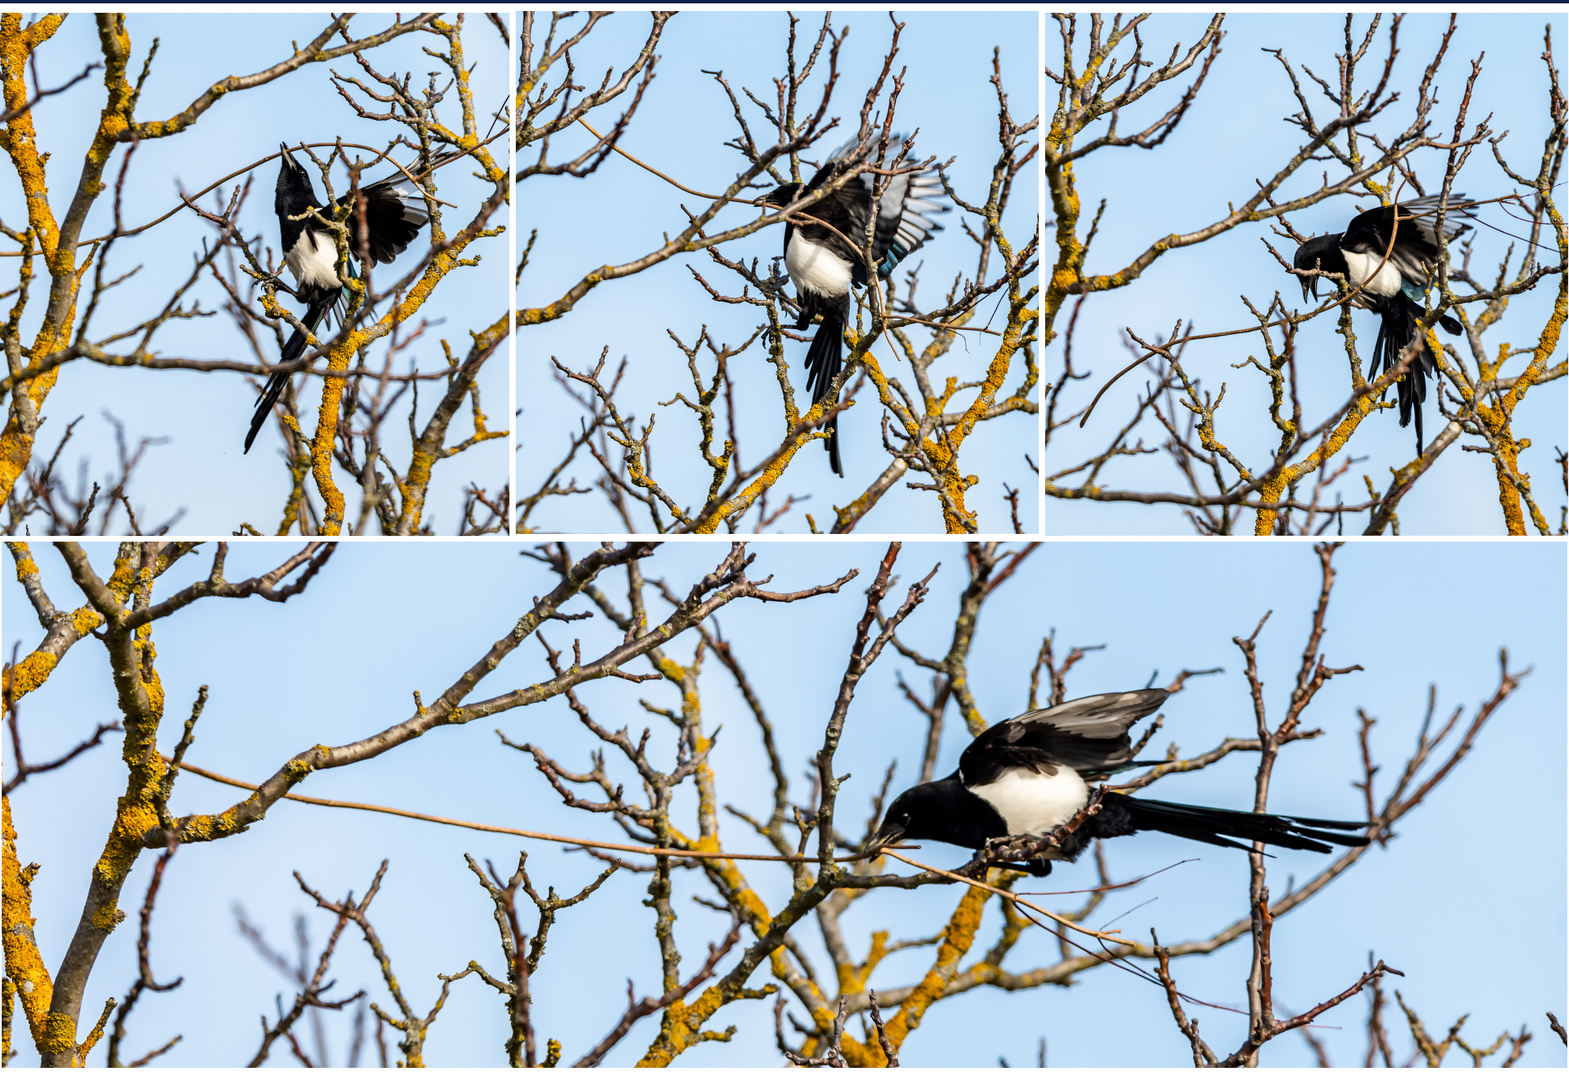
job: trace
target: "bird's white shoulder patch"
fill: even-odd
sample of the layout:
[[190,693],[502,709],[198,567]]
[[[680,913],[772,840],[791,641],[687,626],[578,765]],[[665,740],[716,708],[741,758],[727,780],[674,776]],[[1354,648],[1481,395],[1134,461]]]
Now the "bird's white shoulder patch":
[[1088,785],[1075,771],[1060,766],[1051,777],[1025,768],[1009,769],[991,783],[969,789],[995,808],[1006,824],[1010,835],[1043,835],[1063,824],[1089,801]]

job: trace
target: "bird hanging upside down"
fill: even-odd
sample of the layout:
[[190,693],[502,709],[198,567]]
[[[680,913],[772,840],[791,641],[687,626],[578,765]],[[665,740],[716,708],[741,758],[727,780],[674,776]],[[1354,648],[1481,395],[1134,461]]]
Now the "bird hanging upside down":
[[[1314,270],[1342,275],[1348,290],[1360,289],[1353,302],[1380,315],[1380,324],[1368,373],[1369,382],[1393,367],[1415,336],[1426,305],[1426,293],[1437,266],[1439,251],[1436,216],[1441,200],[1439,196],[1428,196],[1392,206],[1382,206],[1353,217],[1345,231],[1311,238],[1299,247],[1292,262],[1296,270]],[[1426,399],[1426,376],[1436,373],[1436,359],[1424,339],[1419,354],[1396,385],[1401,427],[1409,426],[1415,418],[1418,457],[1423,449],[1421,405]],[[1475,217],[1463,204],[1465,196],[1456,193],[1445,213],[1444,242],[1471,229],[1459,219]],[[1304,301],[1317,298],[1318,276],[1301,278]],[[1446,313],[1438,322],[1449,334],[1460,334],[1462,325]]]

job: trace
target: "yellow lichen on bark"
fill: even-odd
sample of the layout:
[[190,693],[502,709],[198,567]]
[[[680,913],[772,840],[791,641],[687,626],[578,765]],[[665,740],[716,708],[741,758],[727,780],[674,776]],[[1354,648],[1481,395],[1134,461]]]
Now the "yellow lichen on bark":
[[332,476],[332,452],[336,436],[345,382],[343,375],[357,349],[367,339],[364,333],[354,333],[329,354],[316,430],[311,443],[311,471],[324,505],[321,534],[335,537],[340,534],[344,518],[345,501]]
[[29,99],[26,83],[27,63],[31,52],[54,34],[64,20],[63,14],[48,15],[24,30],[20,11],[0,14],[0,88],[3,92],[7,110],[22,110],[0,130],[0,145],[10,156],[19,178],[28,209],[28,218],[38,237],[40,248],[47,259],[57,247],[58,229],[47,200],[47,185],[45,171],[36,149],[36,135],[31,111],[22,109]]
[[[927,973],[885,1027],[890,1042],[896,1051],[920,1024],[926,1010],[940,998],[957,969],[958,963],[971,947],[980,925],[984,907],[991,894],[986,890],[973,886],[968,889],[946,925],[936,959]],[[866,1053],[877,1065],[886,1066],[886,1060],[879,1046],[874,1042],[863,1047]]]
[[41,1042],[45,1037],[46,1020],[53,995],[52,980],[38,950],[33,928],[36,922],[31,913],[31,896],[30,883],[36,871],[34,867],[22,868],[17,854],[16,839],[8,796],[3,800],[3,852],[0,856],[0,895],[3,899],[3,933],[5,973],[15,986],[35,1042]]
[[[1281,470],[1278,474],[1263,481],[1257,491],[1261,502],[1277,502],[1292,483],[1315,470],[1341,450],[1367,414],[1375,410],[1378,405],[1371,395],[1364,395],[1353,405],[1335,426],[1326,439],[1303,460]],[[1267,536],[1272,534],[1278,515],[1274,509],[1260,509],[1255,516],[1255,536]]]
[[17,700],[44,684],[58,662],[58,658],[51,653],[41,651],[30,654],[0,675],[0,696],[8,702]]
[[970,519],[965,509],[964,496],[976,477],[960,477],[953,465],[960,447],[995,401],[1010,369],[1012,358],[1025,341],[1024,328],[1036,315],[1032,311],[1017,304],[1004,332],[1002,343],[994,354],[979,392],[956,426],[945,433],[944,439],[928,439],[927,454],[939,471],[941,482],[951,501],[944,503],[944,528],[949,534],[968,532],[963,523]]
[[[45,158],[38,153],[31,111],[25,109],[8,121],[0,143],[12,159],[26,201],[29,221],[52,277],[48,311],[23,359],[35,363],[69,343],[81,281],[91,262],[75,265],[77,233],[86,215],[77,204],[90,203],[104,189],[100,176],[126,123],[133,89],[123,76],[130,47],[122,16],[99,15],[98,22],[106,98],[96,133],[86,153],[73,209],[65,218],[67,233],[63,233],[49,205]],[[36,415],[58,379],[59,366],[25,383],[28,407],[12,409],[0,437],[0,499],[7,499],[32,459]],[[19,109],[29,100],[24,76],[31,51],[55,32],[61,17],[51,16],[24,32],[17,12],[0,16],[0,81],[8,110]]]
[[[1566,289],[1569,283],[1561,279],[1554,309],[1545,326],[1526,369],[1500,398],[1497,405],[1476,404],[1477,415],[1487,427],[1497,449],[1495,471],[1500,506],[1509,535],[1527,535],[1521,496],[1510,474],[1528,482],[1530,476],[1520,471],[1518,453],[1529,445],[1529,440],[1516,440],[1511,433],[1511,418],[1522,397],[1544,371],[1559,342],[1566,313]],[[1497,378],[1505,360],[1512,351],[1508,343],[1501,343],[1493,360],[1482,363],[1478,373],[1478,382],[1485,382]],[[1540,533],[1551,532],[1547,522],[1538,515],[1534,521]]]
[[66,1054],[75,1051],[75,1021],[68,1015],[51,1013],[44,1018],[39,1034],[35,1038],[36,1046],[44,1054]]
[[[1043,345],[1049,345],[1055,337],[1054,325],[1055,317],[1070,290],[1080,283],[1084,250],[1075,233],[1080,213],[1080,201],[1076,191],[1072,164],[1053,164],[1053,154],[1048,153],[1046,172],[1051,200],[1056,221],[1055,242],[1058,255],[1043,300],[1044,322]],[[1055,124],[1047,143],[1056,142],[1061,153],[1061,142],[1066,136]]]
[[[750,506],[763,492],[771,489],[800,448],[807,440],[805,433],[781,450],[761,473],[736,497],[722,504],[697,522],[693,529],[694,534],[706,535],[715,533],[726,518]],[[817,419],[826,409],[820,403],[801,418],[806,421]]]
[[655,1068],[666,1067],[683,1051],[701,1040],[701,1026],[722,1005],[722,995],[718,985],[709,987],[690,1007],[682,1002],[675,1002],[666,1009],[662,1017],[660,1036],[637,1064],[637,1068]]
[[72,619],[73,629],[79,637],[84,636],[102,625],[104,621],[103,616],[95,609],[87,604],[73,612]]
[[870,947],[866,961],[859,966],[851,964],[836,965],[836,974],[841,994],[859,994],[866,990],[866,982],[888,953],[889,931],[880,930],[873,933]]
[[15,565],[15,571],[18,582],[25,584],[29,578],[37,576],[38,572],[36,564],[32,558],[30,550],[25,543],[18,542],[13,544],[12,549]]

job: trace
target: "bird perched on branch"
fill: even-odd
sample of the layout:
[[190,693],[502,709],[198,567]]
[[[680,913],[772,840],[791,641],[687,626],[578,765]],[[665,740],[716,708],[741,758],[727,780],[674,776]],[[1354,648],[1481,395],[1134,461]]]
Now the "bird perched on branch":
[[[1426,306],[1426,293],[1438,263],[1439,241],[1435,225],[1441,197],[1428,196],[1392,206],[1382,206],[1353,217],[1345,231],[1312,238],[1299,247],[1292,263],[1297,270],[1342,274],[1346,290],[1360,289],[1353,302],[1380,315],[1380,324],[1368,373],[1369,382],[1394,366],[1415,335]],[[1421,405],[1425,400],[1427,375],[1436,373],[1436,359],[1424,339],[1419,354],[1396,385],[1401,427],[1408,426],[1415,419],[1418,456],[1423,448]],[[1444,239],[1445,243],[1471,228],[1459,219],[1475,217],[1463,204],[1465,197],[1456,193],[1445,212]],[[1317,298],[1318,276],[1301,278],[1304,300]],[[1451,335],[1463,331],[1457,320],[1444,314],[1438,322]]]
[[[886,183],[876,205],[876,223],[871,242],[871,263],[880,277],[887,278],[898,264],[942,227],[925,216],[952,209],[940,201],[944,191],[935,167],[888,176],[865,170],[897,168],[893,163],[909,147],[904,135],[890,135],[887,156],[870,160],[877,152],[879,137],[855,138],[836,149],[806,184],[788,183],[769,192],[760,201],[780,208],[826,186],[853,169],[858,174],[797,215],[801,222],[787,221],[783,250],[786,267],[795,289],[800,312],[796,330],[805,330],[815,315],[822,320],[807,352],[808,390],[815,404],[828,398],[832,382],[842,368],[842,334],[849,320],[851,283],[864,287],[868,283],[864,249],[875,183]],[[843,477],[835,418],[828,421],[826,444],[833,472]]]
[[[909,788],[894,800],[866,851],[902,840],[927,839],[979,850],[990,841],[1011,837],[1043,837],[1069,821],[1093,799],[1089,784],[1131,768],[1162,764],[1157,761],[1134,761],[1128,731],[1137,720],[1155,711],[1169,694],[1163,689],[1095,695],[1028,712],[987,729],[962,752],[957,771],[948,777]],[[1108,790],[1094,815],[1087,817],[1056,846],[1023,864],[1035,876],[1049,875],[1051,861],[1074,861],[1090,841],[1154,830],[1217,846],[1244,849],[1256,841],[1290,849],[1330,852],[1330,845],[1364,846],[1366,823],[1227,810],[1142,799]]]
[[[275,204],[285,262],[295,281],[294,295],[307,306],[299,321],[314,334],[325,318],[339,315],[350,293],[337,274],[338,248],[333,232],[307,213],[314,208],[329,220],[350,198],[352,193],[339,197],[329,209],[317,198],[310,176],[281,143],[280,168],[276,186]],[[357,217],[351,214],[346,223],[350,230],[349,252],[370,266],[390,262],[408,247],[428,219],[425,200],[402,172],[358,189],[364,201],[364,238],[358,235]],[[290,372],[276,372],[269,378],[258,402],[243,446],[246,453],[290,379]],[[302,356],[307,342],[306,334],[297,328],[281,350],[280,364]],[[437,168],[463,155],[460,150],[436,157],[418,176],[422,179]],[[351,264],[349,275],[359,276]]]

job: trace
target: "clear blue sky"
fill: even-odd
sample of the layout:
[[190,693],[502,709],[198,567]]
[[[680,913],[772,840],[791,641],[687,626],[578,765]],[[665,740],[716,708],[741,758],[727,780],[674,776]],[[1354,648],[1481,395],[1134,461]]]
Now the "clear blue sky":
[[[727,296],[741,292],[739,280],[701,252],[596,288],[566,317],[519,334],[519,491],[530,493],[561,459],[583,413],[551,380],[551,356],[574,370],[589,370],[608,346],[606,380],[625,356],[629,367],[617,404],[642,427],[656,413],[654,476],[683,506],[702,506],[711,479],[707,467],[695,470],[698,424],[685,406],[658,407],[679,392],[694,397],[686,359],[666,330],[689,346],[704,325],[715,342],[739,345],[762,320],[758,308],[717,305],[693,278],[689,266]],[[699,192],[721,192],[748,164],[727,142],[739,134],[730,102],[706,70],[722,69],[759,144],[772,145],[773,135],[741,89],[775,102],[773,79],[783,75],[788,24],[785,12],[687,11],[670,20],[659,43],[657,72],[620,147]],[[909,68],[895,115],[898,130],[919,129],[919,154],[955,159],[949,177],[966,201],[981,205],[998,150],[992,51],[1000,47],[1001,74],[1016,123],[1035,115],[1037,14],[908,11],[897,63]],[[539,234],[517,296],[521,307],[548,304],[594,267],[624,263],[656,249],[707,202],[680,191],[614,154],[589,179],[534,177],[519,192],[520,245],[535,228]],[[875,389],[868,383],[839,425],[847,477],[835,477],[821,448],[797,456],[775,489],[774,508],[786,493],[807,497],[773,531],[806,532],[805,512],[825,530],[834,518],[832,507],[856,498],[886,466]],[[961,451],[962,468],[983,478],[968,498],[985,532],[1011,531],[1002,481],[1022,490],[1020,514],[1027,527],[1037,519],[1036,482],[1022,455],[1036,456],[1038,419],[1017,414],[980,425]],[[804,157],[817,162],[853,132],[866,90],[880,69],[892,32],[886,12],[835,12],[833,24],[852,31],[840,54],[840,77],[829,114],[842,122]],[[782,437],[778,384],[761,342],[731,360],[744,463],[752,468]],[[920,304],[934,309],[959,275],[974,275],[976,254],[956,211],[941,216],[945,228],[900,268],[922,264]],[[606,19],[573,54],[580,83],[614,65],[618,73],[645,41],[651,17],[626,10]],[[861,523],[862,533],[942,532],[940,510],[933,493],[908,491],[901,481]],[[547,502],[529,521],[534,528],[568,532],[622,528],[601,496]],[[1019,174],[1002,227],[1018,250],[1038,221],[1038,170]],[[995,338],[961,333],[963,339],[932,372],[933,381],[979,379]],[[782,250],[783,228],[771,228],[724,246],[726,258],[759,262],[761,274]],[[580,128],[552,140],[550,161],[563,162],[587,149],[592,138]],[[805,342],[787,341],[785,348],[798,401],[803,401]],[[717,216],[709,230],[737,227],[756,217],[756,208],[735,204]],[[805,56],[823,16],[807,12],[798,27],[798,54]],[[619,117],[629,94],[587,117],[603,133]],[[587,487],[599,468],[586,454],[566,473]],[[985,303],[975,324],[1001,328],[1006,314]],[[800,100],[818,102],[825,64],[818,65]],[[914,393],[909,367],[900,362],[891,371]],[[921,327],[907,328],[918,348],[930,339]],[[876,346],[886,371],[892,360],[891,345]],[[704,355],[699,368],[711,378],[713,357]],[[531,147],[519,163],[536,160]],[[1010,390],[1023,376],[1010,372]]]
[[[264,532],[276,528],[290,486],[275,425],[269,421],[249,456],[240,452],[257,394],[243,374],[113,369],[78,360],[67,367],[45,405],[39,453],[51,453],[69,421],[83,415],[59,468],[74,490],[78,459],[89,459],[88,485],[110,473],[115,459],[114,431],[100,413],[107,409],[125,423],[129,437],[167,437],[168,443],[149,449],[129,492],[141,526],[149,531],[183,507],[176,533],[228,534],[246,520]],[[384,147],[395,129],[359,118],[330,82],[328,66],[343,76],[365,76],[351,56],[326,64],[313,64],[257,89],[229,94],[184,135],[140,143],[132,160],[122,212],[127,226],[142,225],[178,205],[178,191],[194,192],[290,143],[344,141]],[[170,118],[219,80],[272,67],[319,33],[331,16],[321,14],[132,14],[127,17],[136,75],[155,36],[161,44],[136,113],[141,119]],[[213,230],[187,211],[140,236],[120,241],[110,253],[109,274],[141,271],[103,299],[93,323],[93,337],[134,326],[162,308],[176,284],[185,280]],[[470,332],[486,328],[507,308],[508,238],[504,235],[469,247],[482,264],[453,274],[420,312],[432,325],[402,356],[402,372],[414,358],[425,371],[445,366],[439,342],[445,338],[459,358],[468,352]],[[36,107],[41,147],[53,154],[48,171],[55,213],[63,216],[79,172],[79,164],[103,103],[101,73]],[[495,493],[507,480],[505,440],[497,440],[435,466],[426,519],[439,533],[456,531],[463,489],[475,482]],[[224,292],[207,274],[191,295],[219,315],[165,326],[152,343],[162,355],[249,360],[254,356],[221,306]],[[465,49],[482,130],[508,95],[507,50],[483,15],[470,14],[466,22]],[[100,55],[93,16],[79,12],[36,54],[44,86],[58,86]],[[238,220],[281,263],[273,194],[278,168],[276,156],[252,170],[252,191]],[[440,66],[419,50],[444,44],[441,39],[415,33],[366,54],[379,72],[411,71],[416,89]],[[449,233],[465,225],[490,188],[458,163],[441,172],[439,196],[459,208],[444,211]],[[492,428],[507,423],[508,380],[504,353],[486,365],[479,382]],[[406,396],[381,430],[389,459],[406,469],[409,443]],[[430,243],[425,231],[407,253],[372,278],[383,289],[409,272]],[[95,203],[83,237],[103,235],[112,227],[112,191]],[[0,214],[14,226],[25,221],[16,184],[0,186]],[[309,431],[320,399],[320,380],[312,379],[301,396]],[[419,426],[427,422],[443,383],[421,385]],[[349,24],[361,37],[389,24],[390,16],[368,13]],[[467,406],[454,421],[448,441],[457,442],[472,432]],[[440,108],[442,121],[458,128],[460,116],[455,90]],[[35,299],[23,335],[30,342],[44,306]],[[340,167],[332,173],[336,192],[347,191],[347,172]],[[120,148],[105,173],[112,183],[125,151]],[[363,181],[379,180],[391,170],[385,165],[368,170]],[[384,354],[383,343],[369,353],[373,369]],[[279,302],[299,313],[292,299],[280,291]],[[505,162],[505,138],[491,146]],[[491,224],[507,224],[504,211]]]
[[[1101,198],[1108,203],[1085,270],[1112,273],[1167,233],[1188,233],[1221,219],[1282,167],[1300,147],[1301,131],[1285,118],[1299,111],[1284,71],[1267,49],[1284,49],[1320,123],[1336,111],[1299,69],[1304,64],[1321,78],[1336,79],[1335,53],[1344,51],[1342,13],[1228,15],[1221,54],[1182,124],[1156,150],[1102,149],[1076,163],[1078,189],[1084,208],[1081,238]],[[1298,282],[1281,270],[1262,242],[1290,257],[1296,246],[1260,222],[1161,257],[1131,286],[1090,296],[1080,312],[1074,346],[1074,368],[1094,375],[1064,394],[1062,410],[1082,408],[1109,377],[1135,359],[1122,345],[1126,326],[1147,341],[1162,340],[1181,319],[1199,334],[1256,325],[1242,298],[1262,310],[1278,292],[1292,310],[1303,310]],[[1535,175],[1548,129],[1546,68],[1540,58],[1547,15],[1485,12],[1464,13],[1434,85],[1438,103],[1431,112],[1433,137],[1448,140],[1472,60],[1486,53],[1468,112],[1466,135],[1490,114],[1493,134],[1509,133],[1499,148],[1515,172]],[[1268,460],[1280,437],[1267,415],[1268,385],[1258,370],[1239,366],[1250,356],[1265,357],[1255,334],[1192,343],[1183,354],[1183,367],[1209,394],[1227,393],[1216,420],[1219,438],[1251,467]],[[1491,458],[1453,446],[1399,505],[1402,532],[1409,535],[1498,534],[1502,529]],[[1534,441],[1519,459],[1551,521],[1562,499],[1554,448],[1564,446],[1566,389],[1562,379],[1534,390],[1515,414],[1514,434]],[[1297,344],[1297,381],[1306,421],[1315,427],[1351,394],[1343,343],[1335,331],[1338,308],[1306,325]],[[1074,534],[1190,533],[1181,508],[1052,500],[1046,508],[1047,532]],[[1381,492],[1414,452],[1414,433],[1389,412],[1365,420],[1347,448],[1359,461],[1337,485],[1347,503],[1366,501],[1365,473]],[[1048,474],[1100,453],[1131,416],[1149,378],[1141,368],[1123,377],[1101,400],[1087,426],[1059,429],[1046,455]],[[1391,84],[1401,99],[1365,130],[1388,139],[1410,123],[1418,81],[1447,23],[1448,15],[1412,14],[1402,24]],[[1556,283],[1547,279],[1532,294],[1513,300],[1503,323],[1483,338],[1492,352],[1505,340],[1518,349],[1535,341],[1550,312]],[[1104,488],[1188,492],[1164,453],[1114,462],[1097,480]],[[1164,59],[1176,43],[1190,44],[1201,35],[1210,15],[1159,13],[1142,26],[1147,56]],[[1377,200],[1342,195],[1287,217],[1305,235],[1335,232]],[[1473,153],[1454,189],[1473,198],[1490,199],[1514,190],[1484,143]],[[1148,95],[1118,119],[1119,133],[1138,131],[1174,105],[1191,80],[1187,76]],[[1471,272],[1491,283],[1506,249],[1514,243],[1513,274],[1523,244],[1478,225]],[[1330,162],[1302,167],[1275,198],[1297,199],[1344,175],[1341,166]],[[1438,192],[1447,152],[1428,148],[1411,157],[1428,193]],[[1384,66],[1388,17],[1359,69],[1358,88],[1371,88]],[[1478,209],[1480,220],[1521,237],[1525,229],[1496,204]],[[1372,314],[1352,315],[1365,368],[1377,326]],[[1431,391],[1423,414],[1428,442],[1443,424]],[[1047,382],[1060,376],[1063,336],[1046,351]],[[1166,435],[1151,417],[1138,431],[1147,445],[1163,445]],[[1554,21],[1553,49],[1562,82],[1564,22]],[[1061,47],[1051,26],[1047,62],[1059,70]],[[1519,374],[1527,360],[1521,356],[1506,364],[1505,375]],[[1072,298],[1056,320],[1059,336],[1066,330]],[[1359,43],[1371,15],[1358,15],[1355,32]],[[1081,20],[1080,64],[1088,22]],[[1541,260],[1557,261],[1550,243]],[[1101,123],[1080,140],[1105,132]],[[1469,347],[1461,348],[1474,373]]]
[[[1525,1022],[1536,1035],[1522,1063],[1562,1067],[1566,1059],[1542,1012],[1565,1013],[1565,559],[1562,545],[1460,542],[1351,545],[1343,549],[1322,652],[1330,665],[1365,667],[1328,683],[1304,719],[1326,736],[1289,747],[1278,768],[1270,805],[1280,812],[1353,818],[1358,812],[1357,708],[1379,718],[1372,741],[1386,791],[1415,741],[1432,684],[1439,714],[1473,709],[1495,689],[1499,647],[1533,673],[1483,732],[1471,754],[1397,835],[1276,928],[1275,974],[1282,1011],[1305,1008],[1351,984],[1373,951],[1407,976],[1392,982],[1434,1031],[1470,1012],[1464,1031],[1481,1043]],[[303,594],[287,603],[205,601],[154,630],[169,712],[159,746],[168,753],[200,683],[212,689],[189,761],[256,780],[308,745],[358,739],[408,717],[416,689],[430,700],[552,585],[513,543],[450,546],[348,544]],[[240,838],[182,849],[169,869],[155,919],[154,973],[186,984],[137,1006],[128,1050],[137,1054],[183,1032],[169,1065],[243,1064],[258,1043],[257,1018],[286,987],[236,933],[231,907],[240,903],[280,948],[290,942],[292,914],[309,908],[289,872],[331,896],[363,892],[382,857],[392,865],[372,913],[406,993],[426,1010],[440,988],[434,973],[500,963],[489,904],[462,864],[464,851],[510,870],[520,841],[367,814],[283,804]],[[1184,668],[1225,667],[1170,700],[1155,746],[1194,752],[1253,729],[1241,655],[1233,643],[1274,610],[1258,641],[1270,717],[1283,713],[1318,588],[1317,560],[1307,544],[1060,543],[1039,549],[982,613],[969,671],[980,708],[993,723],[1022,710],[1040,636],[1055,630],[1059,647],[1102,645],[1071,672],[1071,695],[1165,684]],[[482,723],[444,729],[365,765],[310,778],[302,792],[540,830],[619,839],[609,824],[566,809],[524,757],[500,746],[493,729],[543,746],[569,767],[586,767],[588,745],[562,699]],[[1158,990],[1112,970],[1094,971],[1069,990],[975,991],[935,1007],[905,1049],[907,1065],[1030,1064],[1042,1034],[1053,1065],[1185,1065],[1189,1055]],[[826,581],[857,565],[863,575],[839,595],[788,606],[735,603],[719,616],[769,710],[795,787],[821,737],[881,544],[761,544],[753,573],[786,590]],[[563,1040],[569,1061],[599,1039],[619,1015],[629,974],[641,993],[656,990],[659,968],[641,881],[618,875],[584,905],[561,914],[534,986],[538,1034]],[[99,748],[61,773],[36,777],[12,795],[22,861],[43,864],[33,888],[38,941],[50,965],[58,964],[124,779],[116,748]],[[1166,942],[1212,933],[1245,910],[1246,858],[1151,834],[1109,844],[1110,872],[1120,880],[1196,858],[1115,899],[1100,917],[1142,938],[1153,925]],[[889,650],[862,681],[839,758],[845,828],[857,833],[886,764],[897,759],[896,789],[915,780],[925,728],[895,686],[898,674],[925,693],[926,674]],[[116,712],[101,645],[85,640],[20,711],[29,759],[45,761]],[[707,729],[724,726],[713,755],[721,800],[761,813],[769,784],[752,720],[712,658],[701,679]],[[432,1065],[497,1065],[505,1035],[500,998],[472,978],[456,986],[427,1043]],[[896,593],[940,561],[931,596],[900,632],[927,654],[945,648],[964,572],[958,545],[906,543]],[[929,935],[958,898],[954,887],[860,900],[844,922],[854,953],[881,927],[899,938]],[[583,687],[582,700],[611,728],[654,721],[654,761],[672,760],[668,725],[635,704],[678,705],[670,686],[603,681]],[[733,1045],[704,1044],[681,1058],[684,1065],[776,1065],[769,1002],[732,1005],[718,1021],[741,1026]],[[134,977],[135,917],[154,859],[142,858],[120,902],[132,919],[110,938],[87,992],[90,1004],[123,994]],[[1156,784],[1155,797],[1226,807],[1250,804],[1253,762],[1242,754],[1220,767]],[[1240,942],[1209,958],[1176,961],[1182,989],[1207,1001],[1243,1005],[1248,948]],[[711,890],[687,873],[676,884],[685,972],[725,930],[721,917],[689,902]],[[526,840],[534,882],[571,894],[594,876],[592,859]],[[715,545],[667,544],[645,568],[680,592],[722,556]],[[1337,1065],[1360,1063],[1365,1000],[1329,1013],[1320,1031]],[[348,933],[339,949],[337,994],[365,987],[386,1002],[363,941]],[[3,644],[32,648],[40,636],[6,556]],[[539,680],[548,670],[531,641],[481,684],[483,697]],[[176,814],[220,810],[236,793],[187,775],[175,789]],[[586,656],[620,638],[597,618],[546,630],[558,649],[580,635]],[[1315,873],[1323,857],[1285,852],[1268,864],[1272,890]],[[56,605],[79,603],[56,554],[36,543],[35,555]],[[230,551],[231,580],[272,565],[285,546],[248,544]],[[895,955],[872,985],[904,985],[931,961],[928,948]],[[1200,1009],[1201,1029],[1216,1047],[1234,1048],[1243,1032],[1235,1015]],[[1031,929],[1009,966],[1028,967],[1056,956],[1056,940]],[[1266,1065],[1310,1065],[1302,1040],[1284,1037],[1264,1052]],[[658,1026],[646,1019],[608,1063],[631,1064]],[[950,717],[938,768],[951,771],[967,738]],[[1062,867],[1048,882],[1056,890],[1092,884],[1093,866]],[[720,831],[727,848],[761,850],[743,825],[725,816]],[[788,887],[780,870],[748,874],[772,905]],[[155,597],[206,571],[202,558],[164,578]],[[349,1018],[328,1017],[336,1064],[343,1064]],[[928,843],[924,855],[954,866],[964,853]],[[312,940],[323,941],[331,919],[311,913]],[[20,1065],[36,1060],[19,1021]],[[113,554],[106,544],[91,554],[102,572]],[[693,641],[682,637],[670,649],[684,663]],[[1392,1015],[1396,1049],[1409,1043]],[[624,577],[601,579],[614,596]]]

